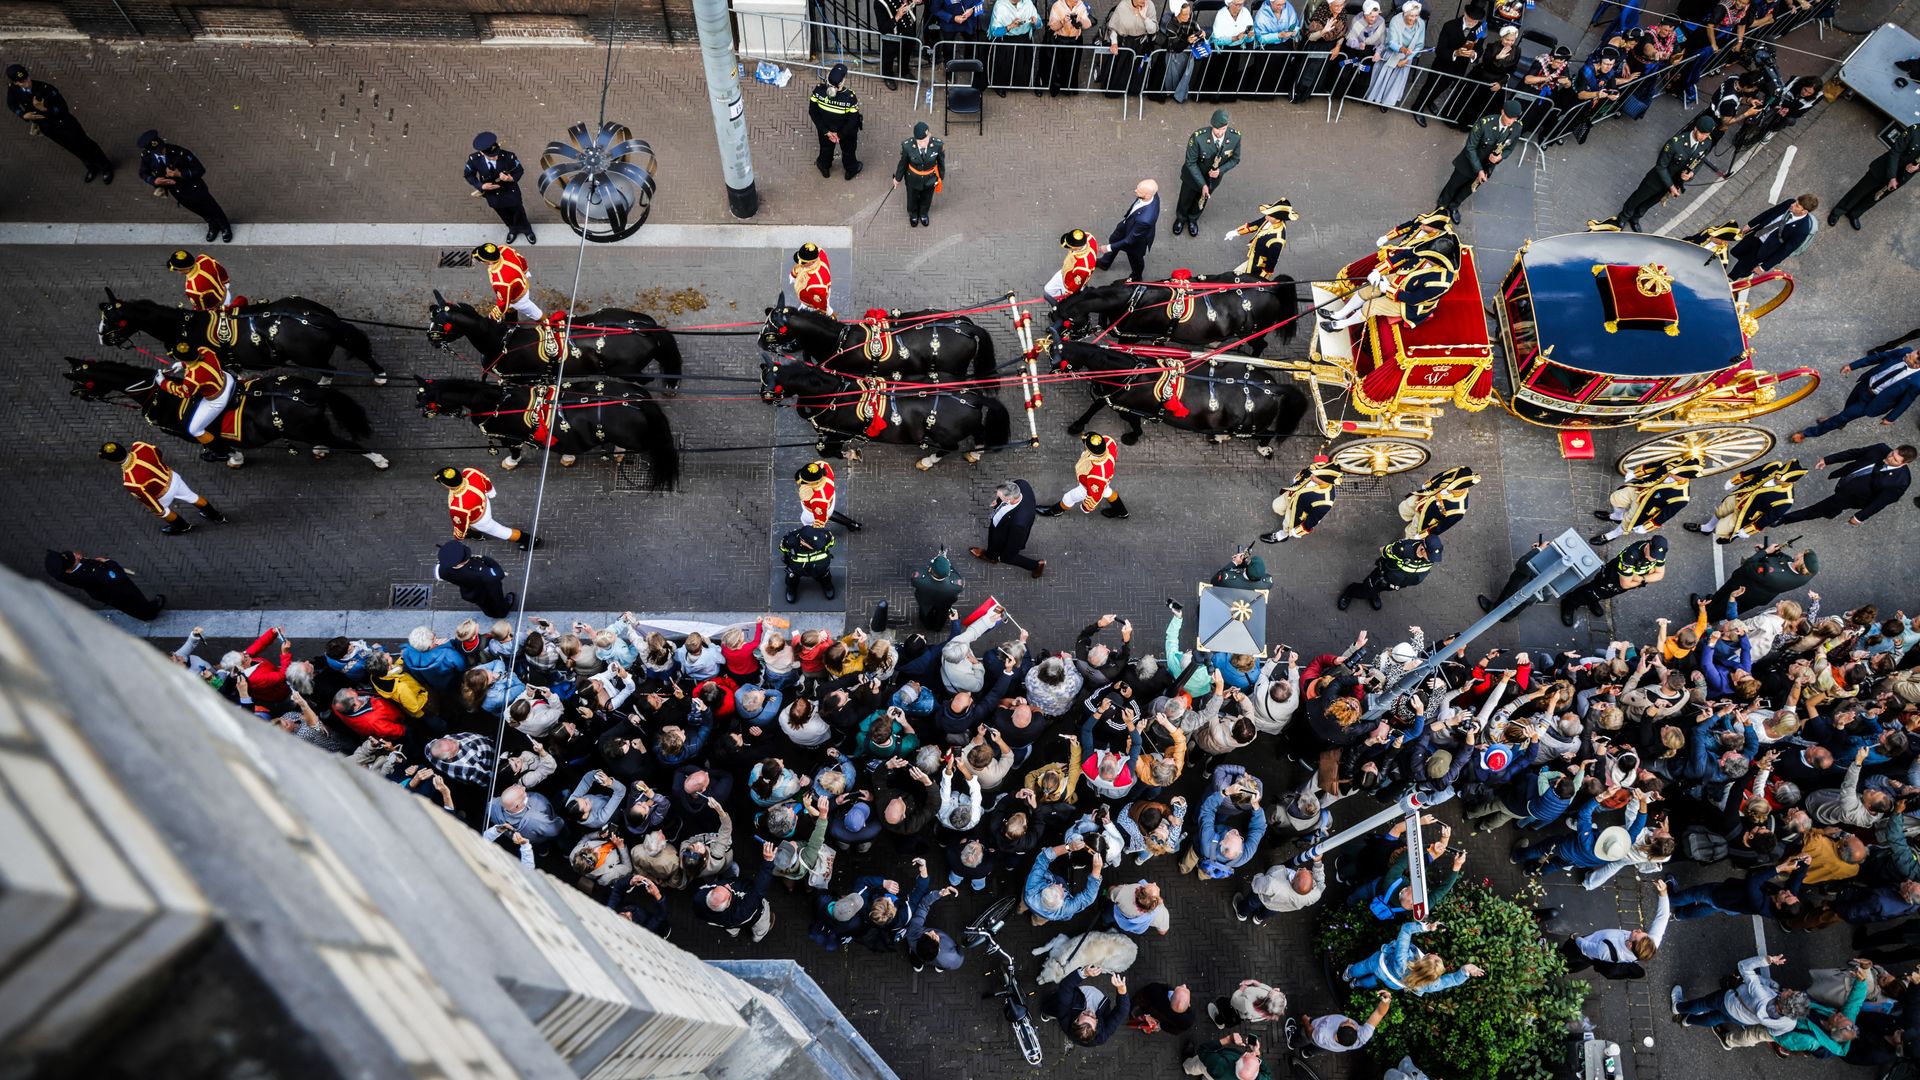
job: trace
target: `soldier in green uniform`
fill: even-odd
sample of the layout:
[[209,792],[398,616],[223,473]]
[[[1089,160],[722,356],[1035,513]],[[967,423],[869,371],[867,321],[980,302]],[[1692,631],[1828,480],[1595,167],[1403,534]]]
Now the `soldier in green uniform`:
[[927,226],[933,195],[943,187],[943,176],[947,166],[942,140],[931,137],[929,126],[924,122],[915,123],[912,138],[901,143],[901,154],[895,170],[894,185],[906,184],[907,192],[906,200],[910,226]]
[[1903,130],[1894,140],[1890,149],[1872,162],[1863,177],[1847,191],[1829,213],[1827,222],[1832,227],[1843,214],[1855,230],[1861,230],[1860,217],[1886,196],[1910,181],[1920,170],[1920,125]]
[[910,581],[915,596],[919,626],[927,631],[947,626],[954,607],[964,588],[964,581],[954,570],[944,549],[929,562],[925,570],[912,573]]
[[1381,548],[1373,569],[1364,580],[1347,584],[1337,600],[1337,609],[1346,610],[1352,600],[1365,598],[1373,610],[1380,610],[1383,605],[1379,594],[1384,591],[1395,591],[1419,585],[1441,559],[1445,548],[1440,537],[1397,540]]
[[1685,181],[1691,179],[1693,169],[1703,161],[1711,147],[1716,124],[1712,117],[1697,118],[1690,129],[1675,135],[1665,143],[1655,163],[1623,205],[1617,216],[1620,224],[1636,232],[1640,231],[1640,219],[1664,198],[1679,194]]
[[1226,109],[1216,109],[1211,118],[1211,126],[1197,130],[1190,135],[1181,174],[1181,185],[1172,233],[1177,236],[1183,229],[1191,236],[1198,236],[1197,222],[1208,200],[1228,173],[1240,162],[1241,134],[1229,126],[1230,118]]
[[1487,180],[1508,151],[1522,140],[1524,129],[1520,119],[1525,107],[1516,99],[1509,99],[1498,113],[1482,117],[1475,122],[1462,149],[1453,160],[1453,173],[1439,195],[1437,205],[1455,222],[1460,221],[1460,207],[1479,185]]
[[1241,236],[1248,236],[1247,259],[1235,269],[1235,273],[1253,275],[1269,281],[1274,281],[1278,273],[1278,260],[1285,247],[1287,222],[1299,219],[1289,200],[1282,198],[1260,206],[1259,211],[1262,216],[1226,233],[1224,238],[1229,241]]

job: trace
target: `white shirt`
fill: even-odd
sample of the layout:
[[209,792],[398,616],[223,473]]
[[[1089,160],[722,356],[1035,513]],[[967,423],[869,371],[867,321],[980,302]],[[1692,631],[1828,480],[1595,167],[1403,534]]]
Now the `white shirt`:
[[990,520],[991,525],[997,525],[1001,523],[1005,516],[1018,504],[1008,503],[1004,503],[995,510]]
[[1253,16],[1243,5],[1238,16],[1234,16],[1230,7],[1223,7],[1216,14],[1212,29],[1212,37],[1215,42],[1227,42],[1239,37],[1253,28]]
[[1920,368],[1907,367],[1903,360],[1897,362],[1897,366],[1883,373],[1876,376],[1870,384],[1870,389],[1876,394],[1881,393],[1916,374],[1920,374]]

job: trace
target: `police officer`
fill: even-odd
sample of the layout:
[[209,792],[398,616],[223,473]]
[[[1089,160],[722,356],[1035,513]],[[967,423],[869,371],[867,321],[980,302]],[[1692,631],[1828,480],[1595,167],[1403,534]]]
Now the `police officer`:
[[87,557],[78,552],[48,550],[45,557],[45,572],[57,582],[80,589],[92,599],[142,621],[152,621],[167,604],[164,593],[149,599],[132,579],[132,573],[108,557]]
[[1269,281],[1275,280],[1278,274],[1278,260],[1285,248],[1287,223],[1298,219],[1298,214],[1292,208],[1289,200],[1282,198],[1260,206],[1258,211],[1262,216],[1227,233],[1224,238],[1229,241],[1241,236],[1248,236],[1247,259],[1235,269],[1235,273],[1253,275]]
[[1231,127],[1229,113],[1224,109],[1215,109],[1209,126],[1196,130],[1189,136],[1181,173],[1181,185],[1172,233],[1176,236],[1184,229],[1189,236],[1198,236],[1197,222],[1207,202],[1229,172],[1239,164],[1241,153],[1241,134]]
[[1439,536],[1428,539],[1400,539],[1382,547],[1372,570],[1364,580],[1349,583],[1339,596],[1336,606],[1344,611],[1354,599],[1366,599],[1372,609],[1377,611],[1384,607],[1379,593],[1417,586],[1441,560],[1445,548]]
[[1920,170],[1920,124],[1903,130],[1895,137],[1890,148],[1871,163],[1862,178],[1846,192],[1828,214],[1827,223],[1834,226],[1843,214],[1855,230],[1861,230],[1860,217],[1887,196],[1913,179]]
[[1453,160],[1453,173],[1439,195],[1437,205],[1454,222],[1460,221],[1460,207],[1489,177],[1508,151],[1522,140],[1524,128],[1520,120],[1524,107],[1518,99],[1509,98],[1498,113],[1479,118],[1470,129],[1463,147]]
[[1703,161],[1711,147],[1717,124],[1713,118],[1703,116],[1696,119],[1690,128],[1670,138],[1660,152],[1653,167],[1646,173],[1639,185],[1623,204],[1617,216],[1620,224],[1636,232],[1640,232],[1640,221],[1643,215],[1664,199],[1681,193],[1684,183],[1692,177],[1693,169]]
[[504,244],[511,244],[523,234],[531,245],[538,242],[525,211],[520,183],[525,168],[515,154],[500,147],[494,132],[482,132],[473,137],[472,150],[464,165],[464,176],[476,195],[483,198],[499,217],[508,230]]
[[901,144],[901,152],[894,178],[894,185],[906,184],[907,192],[906,201],[911,226],[928,226],[933,195],[943,189],[944,173],[947,167],[942,140],[931,136],[929,127],[924,121],[914,125],[912,137]]
[[830,69],[826,82],[816,86],[809,99],[808,115],[816,130],[820,150],[815,164],[823,177],[830,177],[835,147],[839,147],[842,156],[845,179],[851,181],[864,169],[857,155],[858,135],[863,125],[857,96],[844,85],[848,70],[844,63],[837,63]]
[[112,184],[114,167],[96,142],[89,137],[80,123],[73,115],[59,90],[51,84],[32,79],[26,67],[16,64],[7,69],[6,76],[9,83],[7,94],[8,108],[18,117],[30,125],[30,131],[42,135],[80,159],[86,171],[82,182],[90,182],[101,176],[104,184]]
[[207,224],[206,243],[219,238],[223,243],[233,240],[232,226],[226,215],[205,184],[205,167],[191,151],[163,140],[158,131],[149,129],[138,137],[137,144],[141,152],[138,168],[140,178],[158,193],[170,194],[180,207],[201,217]]
[[837,540],[832,532],[818,525],[804,524],[786,533],[782,539],[780,551],[785,568],[785,599],[788,604],[797,603],[797,589],[800,578],[811,578],[820,582],[823,595],[828,601],[836,597],[831,575],[832,550]]
[[517,599],[517,593],[504,593],[505,575],[503,568],[490,557],[474,553],[460,540],[449,540],[439,546],[434,574],[437,580],[457,586],[462,599],[476,606],[489,618],[500,619],[510,614]]
[[1655,536],[1630,545],[1608,562],[1594,578],[1563,596],[1561,600],[1561,620],[1566,627],[1575,626],[1578,608],[1585,606],[1595,618],[1604,615],[1601,602],[1623,592],[1662,580],[1665,575],[1665,563],[1668,553],[1668,540],[1662,536]]

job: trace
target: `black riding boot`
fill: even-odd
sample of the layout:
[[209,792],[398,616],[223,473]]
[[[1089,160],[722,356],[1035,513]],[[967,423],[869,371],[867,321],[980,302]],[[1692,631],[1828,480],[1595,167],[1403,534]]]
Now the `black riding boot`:
[[1129,513],[1122,499],[1115,497],[1107,507],[1102,508],[1100,512],[1102,516],[1112,519],[1124,519],[1128,517]]
[[1064,503],[1059,503],[1049,506],[1040,508],[1035,511],[1037,516],[1047,517],[1058,516],[1067,512],[1070,507]]
[[197,512],[200,517],[206,520],[218,523],[226,523],[228,519],[216,508],[210,502],[205,505],[197,508]]

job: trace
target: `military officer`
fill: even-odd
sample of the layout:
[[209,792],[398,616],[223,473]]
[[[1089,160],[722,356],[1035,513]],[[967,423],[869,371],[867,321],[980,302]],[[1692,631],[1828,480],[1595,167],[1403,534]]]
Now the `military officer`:
[[1594,510],[1594,516],[1600,520],[1617,523],[1610,531],[1590,537],[1590,542],[1602,545],[1628,533],[1643,534],[1657,530],[1674,519],[1690,500],[1690,481],[1700,476],[1704,469],[1698,458],[1680,456],[1638,466],[1609,497],[1612,510]]
[[1209,126],[1196,130],[1189,136],[1181,173],[1181,185],[1172,233],[1176,236],[1184,229],[1189,236],[1198,236],[1197,222],[1207,202],[1229,172],[1239,164],[1241,153],[1241,134],[1231,127],[1229,113],[1224,109],[1215,109]]
[[109,557],[87,557],[78,552],[48,550],[43,563],[47,574],[56,581],[82,590],[93,600],[143,621],[154,620],[167,604],[164,593],[149,599],[132,579],[132,573]]
[[1902,130],[1894,139],[1890,148],[1871,163],[1862,178],[1848,190],[1830,211],[1827,218],[1829,226],[1835,225],[1839,217],[1844,215],[1855,230],[1861,230],[1860,217],[1887,196],[1914,178],[1920,171],[1920,124]]
[[496,560],[472,552],[461,540],[449,540],[439,546],[434,574],[436,579],[456,586],[463,600],[478,607],[484,615],[497,620],[511,614],[518,594],[504,592],[505,572]]
[[964,579],[955,572],[945,550],[943,548],[929,563],[924,571],[915,571],[909,580],[915,594],[918,624],[923,630],[935,630],[948,626],[955,605],[964,588]]
[[929,126],[924,122],[915,123],[911,139],[903,141],[894,177],[894,186],[906,184],[907,192],[906,201],[911,226],[928,226],[933,195],[943,189],[944,173],[947,167],[942,140],[931,136]]
[[513,542],[523,551],[541,546],[541,541],[516,528],[510,528],[499,523],[491,514],[491,505],[496,493],[490,478],[478,469],[447,466],[436,471],[435,479],[449,489],[447,504],[451,519],[453,538],[464,541],[473,533]]
[[176,504],[192,505],[203,519],[219,523],[227,522],[227,518],[204,497],[197,494],[166,464],[157,447],[145,442],[126,444],[109,441],[101,446],[99,453],[101,459],[121,465],[122,485],[134,497],[163,520],[162,534],[179,535],[192,531],[193,526],[185,521],[172,507]]
[[1235,269],[1235,273],[1253,275],[1269,281],[1275,280],[1278,274],[1278,260],[1285,247],[1287,222],[1299,219],[1288,199],[1282,198],[1260,206],[1259,211],[1262,216],[1227,233],[1223,239],[1230,240],[1243,236],[1248,236],[1247,259]]
[[30,131],[40,134],[81,160],[86,171],[82,182],[91,182],[99,176],[105,184],[112,184],[114,167],[96,142],[89,137],[80,123],[72,113],[59,90],[52,84],[32,79],[26,67],[16,64],[7,68],[7,105],[15,115],[30,125]]
[[1258,537],[1264,543],[1282,543],[1307,536],[1333,508],[1339,484],[1345,473],[1325,455],[1317,455],[1311,463],[1301,469],[1291,483],[1273,500],[1272,509],[1282,520],[1281,528]]
[[817,85],[809,96],[808,115],[816,130],[819,146],[816,166],[823,177],[830,177],[835,148],[839,148],[842,157],[845,179],[851,181],[862,171],[863,165],[857,158],[858,135],[863,125],[857,96],[845,86],[848,69],[844,63],[836,63],[829,71],[826,82]]
[[1694,168],[1704,161],[1712,145],[1716,124],[1714,119],[1704,116],[1696,119],[1690,128],[1670,138],[1662,148],[1655,163],[1616,214],[1620,224],[1636,232],[1640,232],[1640,219],[1663,199],[1680,194],[1686,181],[1692,178]]
[[520,182],[524,174],[524,166],[513,152],[500,148],[494,132],[480,132],[472,141],[473,151],[465,161],[464,176],[476,196],[483,198],[508,229],[504,244],[511,244],[523,235],[531,245],[538,241],[526,214]]
[[797,603],[797,587],[801,578],[810,578],[819,581],[824,598],[832,600],[836,594],[831,575],[832,550],[837,540],[831,531],[815,524],[804,524],[784,534],[780,550],[785,569],[785,599],[788,604]]
[[138,136],[137,145],[141,152],[138,168],[140,178],[151,186],[155,192],[171,195],[180,207],[201,217],[207,224],[206,243],[218,238],[223,242],[231,242],[233,238],[231,223],[205,183],[205,167],[191,151],[177,145],[165,142],[156,130],[149,130]]
[[1520,119],[1525,107],[1518,99],[1509,98],[1498,113],[1480,117],[1470,129],[1465,144],[1453,160],[1453,172],[1438,196],[1437,206],[1446,212],[1453,223],[1460,221],[1460,206],[1487,180],[1504,157],[1524,137],[1524,128]]
[[1726,481],[1725,488],[1730,492],[1716,506],[1713,514],[1703,523],[1686,522],[1683,527],[1686,531],[1714,535],[1718,544],[1730,544],[1736,539],[1756,535],[1775,524],[1792,507],[1794,500],[1794,484],[1808,472],[1797,459],[1770,461],[1757,467],[1741,471]]
[[1061,267],[1044,286],[1043,291],[1048,300],[1056,304],[1084,287],[1097,266],[1099,255],[1098,242],[1082,229],[1073,229],[1061,236],[1060,245],[1066,252]]
[[197,311],[214,311],[238,306],[231,286],[228,271],[213,257],[204,253],[193,255],[185,250],[177,250],[168,258],[168,270],[185,275],[183,285],[189,307]]
[[1601,602],[1624,592],[1660,581],[1665,577],[1665,563],[1668,553],[1668,539],[1657,535],[1628,546],[1606,564],[1593,579],[1563,595],[1560,605],[1561,620],[1565,626],[1574,627],[1579,608],[1585,606],[1594,617],[1604,615]]
[[795,480],[805,522],[823,528],[830,523],[837,523],[855,532],[861,531],[864,525],[837,509],[838,484],[832,465],[825,460],[815,460],[804,465],[796,471]]
[[1341,610],[1347,610],[1352,600],[1365,598],[1374,611],[1384,607],[1379,593],[1418,586],[1443,557],[1444,545],[1439,536],[1428,539],[1400,539],[1382,547],[1372,570],[1364,580],[1348,583],[1335,604]]
[[826,253],[817,245],[810,242],[803,245],[793,253],[789,280],[795,292],[796,301],[802,306],[832,318],[835,314],[831,302],[832,271]]
[[[1129,513],[1113,484],[1116,464],[1116,442],[1112,439],[1096,432],[1087,432],[1080,437],[1085,448],[1075,464],[1077,485],[1062,496],[1057,504],[1037,509],[1037,515],[1048,517],[1062,515],[1077,504],[1084,514],[1099,508],[1102,516],[1114,519],[1128,518]],[[1102,502],[1110,504],[1102,509]]]
[[508,309],[532,323],[543,319],[543,311],[531,298],[531,279],[526,258],[511,247],[489,243],[476,246],[472,253],[485,267],[496,301],[490,313],[495,320],[504,320]]
[[1410,539],[1436,536],[1445,532],[1463,519],[1468,509],[1470,489],[1483,479],[1469,467],[1461,466],[1438,472],[1405,498],[1398,506],[1399,516],[1407,523],[1405,538]]

